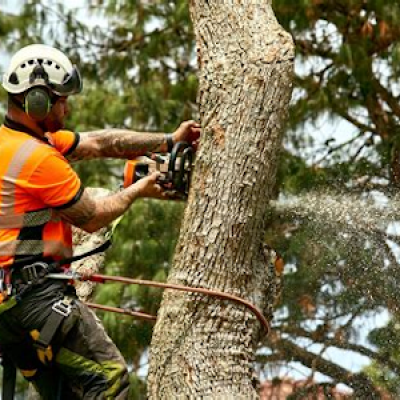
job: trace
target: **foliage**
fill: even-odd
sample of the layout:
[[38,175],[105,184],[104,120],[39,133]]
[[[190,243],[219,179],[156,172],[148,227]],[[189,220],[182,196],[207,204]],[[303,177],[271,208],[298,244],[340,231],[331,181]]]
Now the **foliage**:
[[370,341],[381,350],[382,355],[394,360],[394,365],[384,366],[377,362],[373,362],[366,370],[379,385],[393,395],[399,396],[400,379],[397,367],[400,361],[400,356],[398,343],[400,339],[400,325],[397,318],[394,318],[385,328],[377,329],[370,334]]
[[[387,309],[397,319],[399,307],[397,261],[392,245],[398,241],[396,234],[388,235],[387,227],[399,217],[380,217],[378,194],[396,210],[399,162],[398,134],[400,113],[398,97],[399,60],[397,56],[398,50],[400,7],[398,2],[333,1],[327,0],[294,2],[290,0],[276,0],[274,5],[279,20],[295,38],[297,50],[296,85],[290,111],[288,135],[286,145],[292,151],[284,154],[277,193],[303,193],[314,191],[314,203],[309,204],[307,218],[299,218],[298,209],[287,218],[280,217],[267,235],[268,240],[284,254],[293,269],[287,271],[286,284],[281,308],[284,318],[277,322],[277,330],[298,342],[300,338],[324,346],[321,355],[329,348],[349,350],[369,356],[375,363],[367,371],[373,379],[389,368],[386,385],[376,379],[377,383],[388,389],[398,382],[398,359],[395,352],[388,351],[387,342],[398,346],[398,336],[393,333],[392,324],[370,333],[370,345],[357,345],[362,332],[356,321],[366,321],[370,315],[379,315],[382,309]],[[325,139],[319,137],[319,126],[326,121],[352,131],[347,139],[340,138],[340,131]],[[326,364],[318,370],[335,379],[350,384],[351,382],[333,375]],[[301,154],[312,145],[315,152],[306,158]],[[311,200],[305,195],[299,194],[297,204]],[[347,223],[334,219],[341,214],[347,216]],[[368,202],[376,204],[370,219]],[[371,221],[379,219],[381,226],[375,229]],[[375,340],[378,336],[386,340]],[[280,351],[277,345],[275,353]],[[279,358],[279,354],[270,358]]]
[[[143,201],[134,205],[131,210],[123,219],[117,229],[113,239],[114,245],[108,257],[107,273],[150,280],[165,281],[168,272],[169,262],[172,256],[180,224],[180,220],[183,204],[178,203],[164,204],[158,201]],[[111,336],[118,344],[125,357],[134,367],[135,372],[140,370],[143,353],[147,348],[151,335],[151,324],[139,321],[133,321],[127,316],[121,324],[121,317],[113,314],[107,314],[103,318]],[[117,306],[121,305],[134,308],[155,315],[161,300],[161,292],[157,289],[135,286],[107,285],[100,286],[96,293],[96,302]]]
[[295,146],[305,147],[310,138],[306,130],[323,118],[331,121],[344,120],[352,127],[354,133],[348,143],[339,144],[335,136],[328,138],[319,151],[324,152],[323,160],[336,160],[332,157],[340,151],[346,153],[352,164],[356,164],[365,159],[371,149],[378,153],[375,163],[382,171],[382,175],[391,180],[392,184],[397,184],[397,174],[398,132],[400,109],[397,99],[399,71],[398,51],[400,4],[396,1],[389,4],[384,1],[365,2],[361,0],[349,1],[304,1],[299,3],[288,0],[275,0],[275,7],[279,20],[294,37],[296,42],[298,59],[295,95],[292,103],[289,124],[291,135],[290,141]]

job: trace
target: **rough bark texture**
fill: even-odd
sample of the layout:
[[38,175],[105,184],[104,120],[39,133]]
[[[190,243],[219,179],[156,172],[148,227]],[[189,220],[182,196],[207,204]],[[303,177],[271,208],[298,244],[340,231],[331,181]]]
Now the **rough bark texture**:
[[[292,86],[294,50],[292,39],[277,23],[269,1],[229,0],[191,0],[191,12],[196,34],[200,72],[200,86],[199,99],[203,134],[189,198],[169,280],[170,282],[221,290],[248,299],[266,312],[271,311],[271,270],[264,246],[265,215],[274,184],[283,126]],[[149,378],[149,399],[249,399],[258,397],[253,371],[253,360],[260,333],[260,325],[251,312],[235,304],[200,295],[166,291],[152,339]]]

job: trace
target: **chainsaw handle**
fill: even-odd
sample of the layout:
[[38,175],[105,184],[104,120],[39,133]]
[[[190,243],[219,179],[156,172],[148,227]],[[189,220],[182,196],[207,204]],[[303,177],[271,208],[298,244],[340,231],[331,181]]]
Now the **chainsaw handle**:
[[[187,196],[189,189],[191,168],[193,160],[193,148],[189,146],[183,150],[180,161],[180,166],[178,180],[177,182],[179,187],[178,190],[180,190],[186,194]],[[189,170],[185,170],[185,165],[188,161],[189,166]]]
[[175,182],[176,174],[176,161],[179,153],[182,149],[186,149],[190,145],[186,142],[179,142],[175,144],[175,145],[171,152],[171,153],[168,166],[168,172],[169,176],[168,177],[170,181],[174,183]]
[[[187,197],[190,181],[190,176],[194,155],[193,147],[188,142],[177,142],[174,146],[169,156],[168,165],[164,163],[168,161],[162,157],[155,154],[147,153],[147,157],[151,162],[155,162],[157,169],[163,174],[157,181],[166,191],[171,190],[179,193],[180,197]],[[150,170],[149,164],[140,157],[136,159],[127,161],[124,170],[124,182],[123,187],[126,188],[149,174]],[[160,164],[165,164],[166,171],[159,169]]]
[[[186,173],[185,168],[186,163],[189,159],[189,165],[191,166],[193,159],[193,148],[186,142],[179,142],[175,144],[171,154],[168,167],[168,179],[178,191],[183,191],[187,194],[185,189],[186,183],[184,178]],[[178,156],[182,152],[178,168],[177,167],[176,163]]]

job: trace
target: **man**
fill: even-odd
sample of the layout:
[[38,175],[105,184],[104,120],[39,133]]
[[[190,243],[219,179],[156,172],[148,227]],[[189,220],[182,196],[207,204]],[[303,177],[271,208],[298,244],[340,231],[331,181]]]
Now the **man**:
[[92,198],[83,187],[79,178],[69,165],[67,158],[71,161],[107,157],[130,159],[151,152],[167,152],[177,141],[186,141],[196,146],[200,135],[200,126],[192,121],[185,122],[172,134],[153,134],[111,129],[80,134],[64,130],[64,120],[68,113],[68,97],[83,90],[79,71],[62,52],[44,45],[30,45],[15,53],[3,81],[3,86],[9,95],[8,112],[0,132],[0,280],[3,301],[0,305],[0,346],[25,377],[33,383],[43,399],[126,399],[128,394],[128,375],[125,361],[90,311],[75,298],[68,285],[49,279],[31,288],[25,293],[19,289],[27,286],[47,263],[66,258],[72,254],[71,224],[91,233],[109,224],[124,213],[136,199],[146,197],[164,199],[168,196],[157,182],[158,174],[154,174],[109,197],[98,199]]

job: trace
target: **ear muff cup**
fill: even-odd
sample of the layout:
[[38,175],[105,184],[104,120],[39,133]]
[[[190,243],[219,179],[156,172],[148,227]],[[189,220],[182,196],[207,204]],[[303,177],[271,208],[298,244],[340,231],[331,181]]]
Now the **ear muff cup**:
[[33,119],[37,121],[41,121],[45,119],[51,110],[52,104],[50,97],[46,90],[39,88],[32,88],[26,95],[24,101],[24,109],[27,114]]

